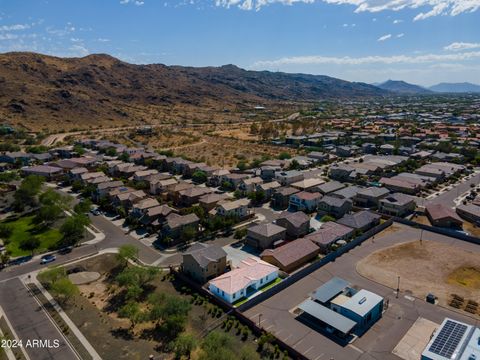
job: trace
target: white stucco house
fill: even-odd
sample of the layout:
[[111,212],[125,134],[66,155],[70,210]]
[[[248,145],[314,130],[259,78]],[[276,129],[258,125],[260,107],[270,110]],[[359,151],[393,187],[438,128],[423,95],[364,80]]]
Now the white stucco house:
[[278,278],[278,267],[275,266],[256,258],[248,258],[240,262],[238,267],[211,280],[208,286],[209,290],[216,296],[230,303],[233,303],[256,292],[262,287]]

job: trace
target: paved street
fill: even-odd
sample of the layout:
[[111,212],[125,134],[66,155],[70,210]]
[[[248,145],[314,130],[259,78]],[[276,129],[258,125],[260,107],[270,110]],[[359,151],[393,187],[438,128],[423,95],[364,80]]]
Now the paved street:
[[[420,239],[420,230],[396,224],[400,230],[375,239],[374,243],[368,240],[362,245],[343,255],[334,262],[328,264],[262,303],[247,311],[246,315],[256,322],[261,321],[261,326],[301,352],[309,358],[318,360],[325,359],[347,360],[362,359],[400,359],[391,353],[393,349],[414,322],[420,316],[440,324],[444,317],[450,317],[473,324],[479,322],[469,317],[406,295],[401,289],[400,296],[397,300],[393,290],[360,276],[356,270],[356,263],[366,256],[379,249],[398,243]],[[352,284],[378,294],[389,300],[390,305],[383,318],[374,325],[369,331],[351,345],[343,347],[295,319],[290,311],[307,298],[312,291],[333,277],[338,276],[348,281]],[[422,239],[439,241],[458,246],[470,251],[480,251],[477,245],[429,232],[424,230]]]
[[[18,336],[23,342],[24,348],[32,360],[48,360],[52,359],[59,360],[70,360],[77,359],[76,355],[66,343],[64,339],[37,302],[29,294],[22,282],[18,278],[0,283],[0,303],[9,320]],[[59,348],[43,348],[39,347],[33,348],[27,348],[26,345],[27,340],[50,340],[53,345],[53,340],[59,340],[60,344]]]
[[463,182],[458,183],[451,189],[447,191],[442,193],[436,197],[432,199],[427,199],[416,197],[416,201],[418,206],[424,206],[430,203],[441,203],[450,207],[455,207],[455,199],[461,196],[465,193],[471,191],[471,184],[478,185],[480,184],[480,173]]

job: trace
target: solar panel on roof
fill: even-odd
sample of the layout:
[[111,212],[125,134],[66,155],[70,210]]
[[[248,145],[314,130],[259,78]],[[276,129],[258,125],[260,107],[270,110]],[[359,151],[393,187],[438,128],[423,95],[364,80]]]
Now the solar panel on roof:
[[450,320],[447,320],[446,322],[433,342],[429,349],[429,351],[438,355],[450,358],[459,344],[467,329],[467,326]]

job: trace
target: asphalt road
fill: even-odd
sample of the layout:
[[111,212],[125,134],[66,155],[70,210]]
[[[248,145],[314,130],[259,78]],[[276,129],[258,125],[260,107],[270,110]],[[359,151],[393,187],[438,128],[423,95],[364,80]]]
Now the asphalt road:
[[[8,281],[0,283],[0,302],[2,307],[19,338],[23,343],[23,347],[32,360],[72,360],[77,359],[76,355],[66,343],[64,339],[37,302],[29,295],[28,291],[19,279],[13,279]],[[49,340],[52,345],[55,340],[59,340],[59,345],[57,349],[53,346],[47,347],[27,347],[27,340]]]
[[[363,277],[357,273],[356,266],[357,262],[374,251],[398,243],[420,238],[420,230],[396,224],[402,228],[398,231],[381,237],[376,237],[374,242],[368,240],[361,245],[343,255],[335,261],[328,264],[284,290],[245,312],[248,317],[256,322],[260,321],[263,328],[272,333],[311,359],[320,360],[363,360],[367,359],[400,360],[391,352],[394,348],[415,321],[420,316],[440,324],[445,317],[449,317],[478,326],[478,322],[469,317],[442,307],[429,304],[422,300],[413,298],[404,293],[400,284],[400,297],[397,299],[393,290]],[[338,276],[359,287],[376,293],[389,300],[389,307],[381,319],[368,331],[351,345],[343,347],[297,320],[291,312],[300,303],[308,297],[311,292],[334,276]],[[479,252],[478,246],[442,235],[424,231],[423,239],[443,242],[469,250]]]
[[419,205],[424,206],[428,204],[436,204],[441,203],[449,207],[455,207],[455,203],[454,200],[461,196],[465,193],[471,190],[471,184],[478,185],[480,182],[480,173],[465,181],[458,184],[448,191],[445,192],[432,199],[427,199],[416,197],[417,203]]
[[[37,259],[24,264],[9,267],[0,272],[0,305],[20,338],[25,341],[36,339],[48,340],[61,339],[61,346],[56,349],[26,349],[32,360],[42,360],[46,359],[65,360],[77,359],[72,351],[66,344],[56,327],[50,322],[48,317],[35,300],[30,295],[18,277],[40,269],[46,265],[41,266]],[[162,256],[157,251],[143,244],[139,241],[126,234],[119,228],[106,219],[100,216],[92,216],[92,224],[105,234],[105,239],[94,245],[84,245],[73,249],[71,253],[64,255],[57,255],[57,260],[52,264],[59,265],[70,262],[79,258],[94,254],[103,249],[116,248],[125,244],[131,244],[138,247],[140,260],[150,265]]]

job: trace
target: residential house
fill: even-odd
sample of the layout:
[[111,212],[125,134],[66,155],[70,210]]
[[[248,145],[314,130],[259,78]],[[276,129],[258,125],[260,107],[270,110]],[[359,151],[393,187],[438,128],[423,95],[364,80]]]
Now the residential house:
[[350,200],[354,198],[363,188],[355,185],[350,185],[352,186],[349,186],[333,192],[329,194],[329,195],[333,197],[337,197],[341,199],[348,199]]
[[172,208],[167,205],[160,205],[148,208],[144,212],[143,210],[143,215],[140,219],[140,223],[153,229],[157,229],[162,226],[168,216],[173,213],[177,213],[177,210]]
[[225,273],[227,266],[227,254],[223,249],[223,248],[217,245],[209,245],[201,243],[196,243],[189,248],[182,256],[182,271],[190,277],[201,284],[202,284]]
[[299,190],[302,191],[318,192],[318,187],[326,182],[322,179],[317,177],[313,177],[311,178],[307,178],[303,180],[293,183],[290,186]]
[[280,183],[276,181],[270,181],[272,182],[258,184],[256,187],[256,191],[259,192],[263,192],[265,195],[265,199],[270,200],[277,189],[281,187]]
[[191,183],[184,182],[180,182],[167,186],[167,188],[168,198],[171,200],[175,203],[179,203],[180,199],[180,193],[185,190],[195,187],[196,186]]
[[230,171],[226,169],[219,169],[214,171],[213,171],[211,175],[208,179],[208,185],[216,187],[220,186],[225,180],[226,182],[226,176],[230,174]]
[[145,169],[147,170],[136,171],[133,176],[134,181],[145,181],[149,176],[158,174],[158,170],[152,169]]
[[322,194],[315,192],[309,192],[303,191],[294,194],[290,196],[289,207],[292,211],[301,211],[312,212],[316,210],[319,203],[322,197]]
[[149,208],[155,207],[160,205],[160,204],[157,199],[147,197],[133,204],[132,210],[131,212],[131,216],[139,219],[144,216]]
[[286,236],[286,230],[285,228],[272,223],[268,223],[266,224],[261,224],[253,226],[247,229],[247,244],[259,249],[265,249],[273,247],[274,243],[281,240],[285,240]]
[[335,222],[330,221],[322,224],[320,228],[314,232],[306,236],[305,238],[310,240],[320,247],[321,253],[327,253],[331,246],[339,240],[346,240],[353,236],[354,232],[354,229],[348,226]]
[[419,192],[423,187],[417,182],[411,182],[406,179],[399,180],[394,177],[391,178],[383,177],[378,182],[389,190],[396,192],[400,192],[413,195]]
[[164,238],[168,238],[172,239],[170,246],[179,243],[180,241],[191,240],[184,237],[185,232],[187,228],[192,229],[196,233],[198,232],[200,219],[198,218],[196,214],[192,213],[185,215],[181,215],[174,213],[170,213],[166,218],[165,224],[162,226],[161,233]]
[[224,182],[226,182],[230,184],[230,185],[233,189],[237,189],[241,182],[246,179],[250,177],[251,176],[247,174],[235,173],[230,173],[232,174],[225,175],[224,178]]
[[345,187],[347,186],[342,183],[337,181],[330,181],[323,184],[322,184],[317,187],[317,191],[324,195],[331,193],[344,188]]
[[380,223],[381,215],[365,210],[352,214],[348,214],[343,217],[336,222],[354,229],[354,230],[363,232],[368,230],[374,227]]
[[429,204],[425,206],[425,213],[429,220],[433,226],[449,228],[462,228],[463,222],[461,218],[449,207],[441,203],[435,204]]
[[150,181],[150,186],[149,190],[150,194],[155,195],[157,195],[161,193],[166,192],[168,188],[170,188],[174,185],[178,184],[178,181],[174,178],[170,178],[166,179],[157,179]]
[[335,164],[330,167],[329,172],[329,177],[332,179],[340,181],[344,181],[349,180],[350,176],[354,171],[355,169],[351,166],[344,164]]
[[320,248],[311,241],[305,238],[301,239],[297,239],[275,249],[265,249],[260,255],[262,260],[276,266],[285,272],[289,273],[295,270],[316,258],[319,253]]
[[119,187],[124,185],[122,181],[107,181],[102,183],[96,184],[96,190],[93,196],[96,200],[98,200],[103,197],[107,195],[111,189]]
[[81,180],[81,175],[85,173],[88,173],[89,171],[87,168],[83,167],[77,167],[79,168],[74,168],[69,171],[68,174],[70,181],[77,181]]
[[466,205],[460,204],[462,205],[457,206],[456,211],[459,216],[464,219],[477,225],[478,226],[480,226],[480,206],[475,205],[471,204]]
[[394,193],[386,196],[379,201],[379,212],[389,215],[400,217],[406,216],[414,211],[416,207],[416,204],[414,198],[408,195],[400,193]]
[[296,212],[283,212],[275,221],[276,224],[286,229],[286,237],[289,239],[295,239],[300,238],[308,234],[310,227],[310,217],[302,211],[298,211]]
[[278,278],[278,268],[264,261],[253,258],[248,258],[240,262],[239,266],[231,271],[210,280],[208,287],[211,293],[227,302],[232,303],[256,293],[260,289],[265,286],[274,281]]
[[180,191],[177,203],[177,204],[181,206],[189,207],[199,202],[199,199],[203,196],[212,192],[213,190],[207,187],[202,187],[196,186]]
[[[142,190],[134,190],[133,191],[127,190],[121,192],[113,196],[112,200],[112,204],[116,207],[120,206],[127,210],[133,208],[134,204],[135,204],[144,199],[147,198],[147,194]],[[121,187],[125,189],[129,188],[122,187]]]
[[304,175],[301,171],[295,170],[291,170],[287,171],[283,171],[275,173],[275,179],[283,186],[291,185],[293,183],[300,181],[304,179]]
[[17,164],[28,165],[31,160],[31,154],[28,154],[24,152],[19,151],[17,152],[9,152],[1,153],[0,156],[0,162],[3,162],[13,164]]
[[342,217],[346,214],[351,211],[352,207],[352,201],[348,199],[336,197],[330,195],[326,195],[319,201],[318,206],[318,214],[320,218],[325,215],[329,215],[334,217],[337,219]]
[[284,209],[288,208],[290,199],[290,195],[291,196],[299,192],[299,190],[291,187],[279,187],[281,188],[277,188],[273,194],[272,199],[272,207],[278,209]]
[[219,203],[228,199],[228,195],[225,194],[209,193],[201,196],[198,200],[200,206],[207,212],[208,212],[215,208]]
[[250,193],[254,191],[256,187],[257,186],[263,183],[263,179],[260,177],[252,177],[254,178],[250,178],[242,179],[240,182],[237,189],[244,193]]
[[226,201],[218,204],[218,205],[215,209],[215,214],[220,216],[227,217],[234,217],[239,219],[243,219],[250,215],[250,210],[249,212],[248,206],[250,202],[248,199],[239,199],[232,201]]
[[23,176],[34,175],[41,176],[47,179],[47,180],[51,180],[60,179],[63,175],[63,171],[61,168],[45,165],[34,165],[36,166],[27,167],[23,167],[21,170]]
[[360,189],[354,197],[353,199],[354,205],[365,208],[377,208],[379,205],[379,201],[390,193],[388,189],[381,187],[374,187],[367,187],[369,188]]

